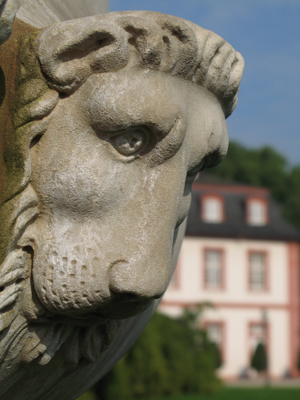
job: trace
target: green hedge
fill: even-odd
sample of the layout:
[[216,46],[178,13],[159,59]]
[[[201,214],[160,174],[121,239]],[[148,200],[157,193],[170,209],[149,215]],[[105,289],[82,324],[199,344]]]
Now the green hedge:
[[208,339],[205,331],[194,328],[192,322],[198,316],[191,313],[187,313],[181,320],[175,320],[160,314],[156,314],[136,343],[132,348],[106,376],[96,385],[95,389],[98,399],[105,400],[125,400],[142,399],[150,397],[188,393],[212,393],[221,386],[220,380],[216,377],[215,370],[219,365],[221,361],[214,345]]

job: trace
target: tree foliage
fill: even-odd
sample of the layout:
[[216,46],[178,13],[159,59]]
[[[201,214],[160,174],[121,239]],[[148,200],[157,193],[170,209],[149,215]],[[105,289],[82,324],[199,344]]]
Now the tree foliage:
[[270,189],[272,196],[282,207],[283,214],[289,221],[300,229],[300,165],[290,168],[286,159],[279,153],[270,147],[266,146],[259,149],[249,149],[235,142],[231,142],[229,148],[228,153],[222,164],[205,172],[229,180],[257,186],[261,186]]
[[160,314],[156,314],[151,321],[136,343],[131,349],[107,375],[96,385],[96,392],[99,399],[104,400],[128,400],[185,393],[211,393],[221,386],[221,381],[215,376],[216,358],[214,345],[210,342],[204,330],[190,326],[190,321],[186,321],[184,316],[179,321]]
[[297,366],[298,371],[300,372],[300,348],[298,351]]

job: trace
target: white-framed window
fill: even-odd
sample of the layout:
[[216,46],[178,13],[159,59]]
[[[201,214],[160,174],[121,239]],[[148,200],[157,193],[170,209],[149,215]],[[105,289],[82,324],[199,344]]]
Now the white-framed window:
[[224,361],[224,323],[222,322],[215,322],[211,321],[206,323],[206,327],[207,335],[210,340],[210,341],[214,343],[216,347],[216,350],[218,350],[219,356],[216,360],[217,364],[216,367],[219,368],[221,367]]
[[220,197],[214,196],[209,196],[207,195],[202,198],[202,218],[204,222],[211,223],[219,223],[223,222],[223,201]]
[[222,287],[222,251],[214,249],[206,249],[205,252],[205,287],[209,289],[218,289]]
[[249,225],[258,226],[262,226],[266,224],[267,222],[267,204],[264,200],[260,199],[249,199],[247,202],[247,221]]
[[266,284],[266,254],[262,252],[250,252],[250,289],[253,290],[265,290],[267,285]]
[[262,322],[251,322],[250,325],[250,329],[249,333],[250,337],[249,338],[250,355],[252,359],[252,357],[259,343],[263,343],[265,345],[267,344],[268,326],[268,325]]
[[219,347],[221,350],[222,342],[222,324],[217,322],[210,322],[206,324],[206,329],[208,337],[212,342],[216,343]]

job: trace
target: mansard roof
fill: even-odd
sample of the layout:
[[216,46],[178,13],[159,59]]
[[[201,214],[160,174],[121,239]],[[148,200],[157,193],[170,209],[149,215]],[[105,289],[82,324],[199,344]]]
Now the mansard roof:
[[[230,182],[208,175],[201,173],[194,183],[191,206],[188,218],[186,234],[188,236],[223,238],[239,238],[265,240],[286,241],[300,241],[300,231],[290,223],[282,216],[280,206],[271,198],[269,190],[265,188]],[[203,221],[201,215],[201,197],[210,195],[218,196],[224,200],[224,218],[223,222],[217,223],[208,223]],[[261,199],[267,203],[268,211],[268,220],[266,224],[261,226],[255,226],[247,224],[246,214],[247,200],[251,198]]]

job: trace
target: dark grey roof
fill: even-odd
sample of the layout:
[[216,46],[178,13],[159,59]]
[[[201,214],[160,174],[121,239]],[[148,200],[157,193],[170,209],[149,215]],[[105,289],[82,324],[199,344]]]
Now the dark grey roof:
[[[283,218],[280,212],[280,207],[270,196],[268,190],[242,184],[229,184],[223,180],[211,178],[209,176],[201,175],[193,186],[193,191],[191,207],[188,218],[186,236],[193,236],[222,238],[241,238],[267,240],[290,241],[300,241],[300,231]],[[203,194],[220,194],[224,198],[225,214],[225,220],[221,223],[206,223],[201,220],[201,204],[200,199]],[[245,216],[247,198],[258,195],[268,200],[269,208],[269,222],[263,226],[252,226],[247,224]]]

